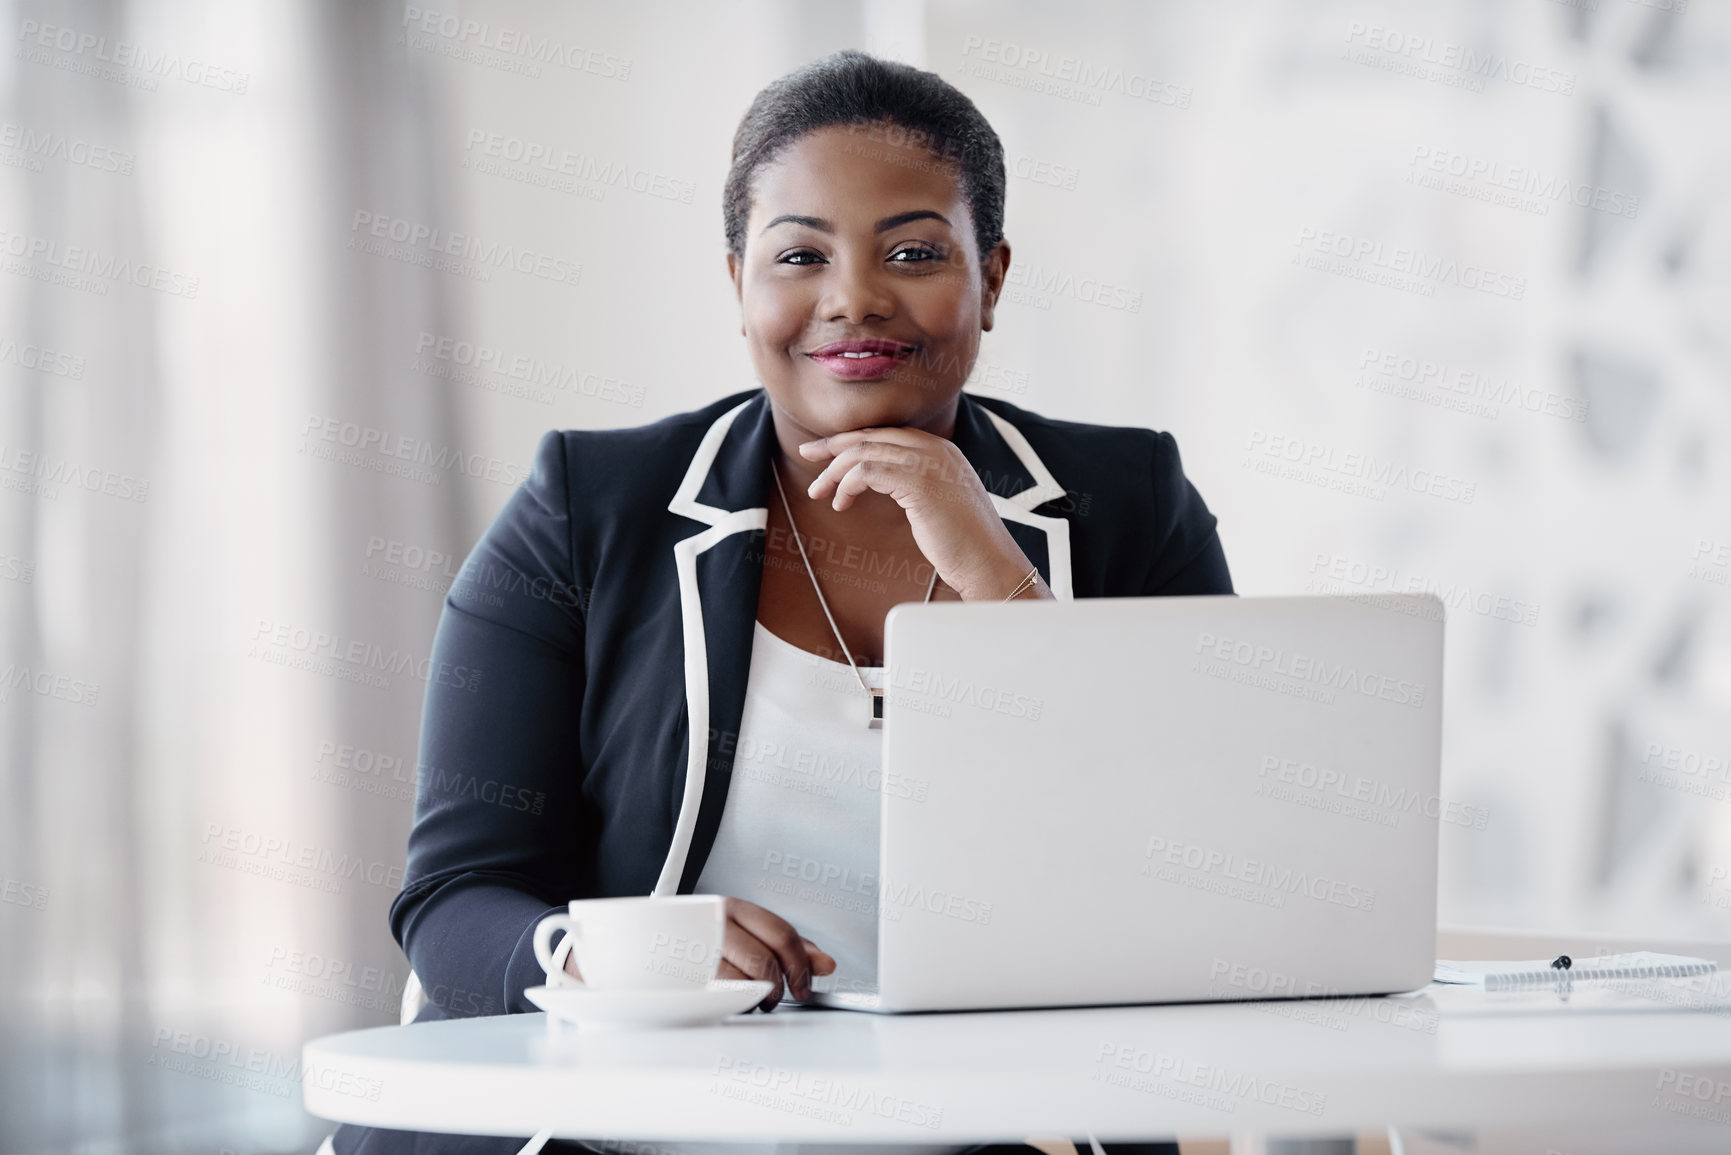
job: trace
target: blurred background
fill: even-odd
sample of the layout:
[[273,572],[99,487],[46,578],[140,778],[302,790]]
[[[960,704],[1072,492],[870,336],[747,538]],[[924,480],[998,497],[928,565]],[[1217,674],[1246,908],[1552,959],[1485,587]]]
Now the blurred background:
[[1731,933],[1731,4],[1693,0],[1462,0],[1452,3],[976,3],[965,0],[604,4],[97,1],[0,6],[0,1151],[310,1151],[330,1128],[300,1109],[299,1045],[320,1033],[393,1022],[408,966],[386,930],[412,811],[424,667],[445,590],[549,428],[620,428],[690,409],[754,384],[724,266],[719,200],[734,125],[759,87],[821,54],[856,46],[935,70],[978,102],[1007,148],[1012,284],[969,388],[1053,417],[1170,430],[1219,525],[1238,590],[1247,594],[1432,590],[1448,604],[1444,796],[1483,821],[1443,824],[1443,922],[1696,936]]

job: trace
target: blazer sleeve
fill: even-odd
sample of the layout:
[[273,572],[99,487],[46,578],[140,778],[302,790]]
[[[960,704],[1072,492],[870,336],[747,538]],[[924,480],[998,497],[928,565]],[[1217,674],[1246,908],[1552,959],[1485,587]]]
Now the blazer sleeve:
[[1156,432],[1152,466],[1155,514],[1153,563],[1140,591],[1143,596],[1230,594],[1234,593],[1215,518],[1184,474],[1175,438],[1170,433]]
[[576,582],[564,436],[551,430],[539,441],[532,469],[472,550],[444,602],[433,648],[433,671],[467,670],[465,678],[428,677],[421,728],[416,800],[403,888],[390,907],[390,927],[442,1018],[533,1011],[522,991],[545,980],[530,945],[534,926],[585,892],[581,810],[584,763],[579,746],[579,707],[585,687],[584,614],[586,603]]

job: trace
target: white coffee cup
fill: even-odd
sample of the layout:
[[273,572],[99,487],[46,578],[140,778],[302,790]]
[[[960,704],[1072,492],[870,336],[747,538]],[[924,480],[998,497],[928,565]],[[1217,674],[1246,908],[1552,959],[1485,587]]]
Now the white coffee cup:
[[556,964],[550,948],[552,935],[562,929],[571,937],[583,985],[600,990],[698,990],[714,979],[719,969],[725,929],[724,897],[719,895],[670,895],[571,900],[567,913],[549,915],[537,925],[533,939],[534,952],[552,987],[576,982]]

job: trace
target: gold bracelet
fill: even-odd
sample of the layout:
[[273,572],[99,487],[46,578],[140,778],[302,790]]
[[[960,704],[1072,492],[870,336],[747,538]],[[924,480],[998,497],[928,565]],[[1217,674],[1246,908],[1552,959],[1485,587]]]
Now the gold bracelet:
[[1023,590],[1035,585],[1038,574],[1038,568],[1036,566],[1031,568],[1029,572],[1012,592],[1004,601],[1014,600]]

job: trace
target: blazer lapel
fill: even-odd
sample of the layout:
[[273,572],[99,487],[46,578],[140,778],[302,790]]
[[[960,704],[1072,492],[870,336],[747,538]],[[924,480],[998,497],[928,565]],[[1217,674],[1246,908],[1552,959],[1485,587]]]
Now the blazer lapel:
[[1067,519],[1031,513],[1037,506],[1064,496],[1067,490],[1055,480],[1017,427],[965,393],[961,394],[953,440],[974,467],[1006,527],[1041,573],[1056,597],[1067,601],[1073,594]]
[[[767,465],[776,446],[768,394],[760,389],[715,419],[692,458],[668,510],[704,526],[674,545],[684,647],[683,664],[688,727],[687,758],[672,841],[653,895],[692,893],[714,841],[725,804],[749,671],[761,577],[769,484]],[[1068,521],[1030,512],[1065,493],[1014,425],[962,393],[953,440],[976,470],[1008,530],[1060,599],[1072,597]]]
[[761,389],[716,419],[700,444],[668,509],[709,527],[676,543],[674,553],[680,599],[688,734],[686,767],[672,842],[652,894],[691,893],[718,828],[729,779],[749,668],[763,554],[751,546],[761,541],[767,522],[766,468],[776,439],[767,394]]

